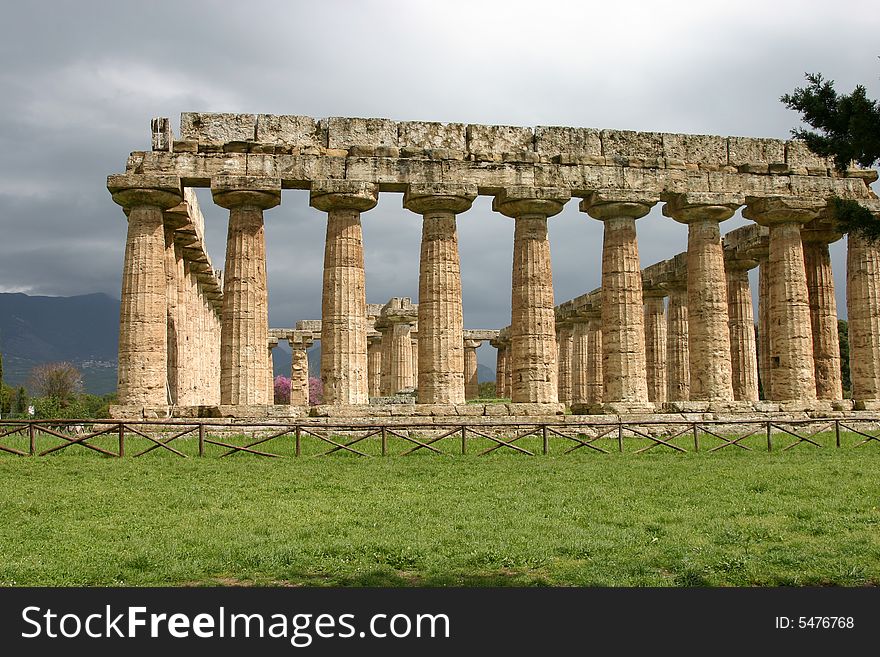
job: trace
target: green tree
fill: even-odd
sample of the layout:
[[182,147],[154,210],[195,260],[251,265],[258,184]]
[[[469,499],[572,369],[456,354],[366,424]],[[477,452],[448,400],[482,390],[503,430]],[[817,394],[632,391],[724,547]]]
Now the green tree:
[[[825,80],[821,74],[806,74],[808,85],[796,88],[792,93],[783,95],[780,100],[788,107],[801,113],[802,120],[815,130],[796,128],[791,131],[796,138],[803,139],[809,148],[817,154],[832,158],[838,171],[844,172],[853,160],[863,168],[872,168],[880,159],[880,104],[868,97],[864,86],[858,85],[851,94],[839,94],[834,88],[834,80]],[[871,212],[856,201],[833,197],[830,204],[836,219],[845,233],[854,232],[871,241],[880,239],[880,225]]]
[[25,388],[22,386],[17,389],[15,404],[15,412],[20,416],[27,414],[28,402],[28,397]]

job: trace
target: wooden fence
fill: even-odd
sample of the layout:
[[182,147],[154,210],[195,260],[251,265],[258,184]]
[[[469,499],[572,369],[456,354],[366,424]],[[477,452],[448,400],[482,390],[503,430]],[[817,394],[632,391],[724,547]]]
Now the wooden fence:
[[682,453],[705,451],[712,453],[729,448],[747,451],[863,447],[880,445],[880,417],[836,418],[782,421],[777,419],[700,421],[664,420],[629,422],[591,422],[585,417],[584,422],[496,424],[440,423],[315,424],[304,422],[228,423],[205,421],[40,420],[0,420],[0,453],[19,456],[46,456],[76,448],[106,457],[142,456],[160,454],[184,458],[214,456],[221,458],[245,454],[266,458],[341,455],[367,456],[408,456],[419,452],[445,456],[473,454],[482,457],[501,451],[528,456],[571,453],[582,449],[599,454],[622,452],[641,454],[655,450]]

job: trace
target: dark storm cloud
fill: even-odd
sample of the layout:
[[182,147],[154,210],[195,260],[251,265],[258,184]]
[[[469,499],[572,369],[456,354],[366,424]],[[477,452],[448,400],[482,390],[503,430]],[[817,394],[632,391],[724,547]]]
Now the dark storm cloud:
[[[873,97],[880,95],[875,43],[880,21],[872,2],[828,3],[778,2],[702,3],[646,2],[545,2],[469,2],[452,0],[441,3],[385,2],[294,2],[6,3],[0,28],[0,279],[0,289],[64,295],[99,291],[118,296],[126,220],[105,191],[105,175],[122,170],[129,151],[149,148],[149,118],[168,115],[176,126],[180,111],[238,111],[528,125],[563,125],[786,138],[796,119],[777,99],[802,81],[805,71],[822,71],[847,91],[861,81]],[[285,192],[282,206],[266,213],[272,325],[319,316],[325,222],[303,192]],[[509,323],[513,222],[492,212],[487,198],[458,220],[466,325],[495,328]],[[376,208],[363,216],[369,302],[381,302],[392,296],[417,296],[420,219],[401,208],[399,194],[384,194]],[[556,298],[560,302],[598,286],[600,276],[602,224],[578,212],[575,199],[550,224]],[[638,224],[643,266],[686,249],[686,228],[660,216],[658,207]],[[217,268],[223,265],[226,215],[202,193],[209,250]],[[833,247],[835,274],[842,281],[842,246]],[[743,220],[725,222],[725,232]]]

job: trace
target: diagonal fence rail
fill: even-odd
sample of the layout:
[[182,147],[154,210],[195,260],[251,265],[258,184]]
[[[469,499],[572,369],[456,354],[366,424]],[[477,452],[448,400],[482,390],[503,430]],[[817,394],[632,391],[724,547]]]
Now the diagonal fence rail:
[[880,448],[880,416],[784,420],[776,418],[761,419],[689,421],[675,418],[637,421],[595,421],[567,418],[557,423],[379,422],[342,423],[284,422],[186,420],[0,420],[0,456],[46,456],[75,452],[119,459],[129,453],[134,457],[241,457],[247,455],[264,458],[341,456],[363,458],[425,454],[438,456],[469,455],[485,457],[502,452],[527,456],[581,452],[594,454],[666,452],[681,454],[700,452],[713,453],[727,449],[751,452],[835,448]]

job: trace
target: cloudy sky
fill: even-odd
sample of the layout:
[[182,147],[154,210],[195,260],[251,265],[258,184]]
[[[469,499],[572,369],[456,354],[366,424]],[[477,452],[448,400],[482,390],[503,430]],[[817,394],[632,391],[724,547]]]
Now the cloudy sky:
[[[249,112],[518,125],[554,125],[785,138],[798,119],[777,100],[802,82],[804,72],[823,72],[842,92],[864,83],[873,98],[880,96],[880,13],[870,0],[841,3],[776,0],[772,2],[524,2],[440,1],[177,2],[5,2],[0,33],[0,268],[0,290],[63,296],[101,291],[118,298],[126,226],[124,216],[105,191],[106,174],[122,171],[129,151],[150,149],[150,118],[171,116],[176,133],[181,111]],[[320,317],[324,216],[308,207],[307,192],[285,191],[281,206],[266,213],[271,325],[288,326],[298,319]],[[491,212],[489,199],[481,197],[459,221],[466,327],[499,327],[509,323],[513,221]],[[382,194],[378,207],[364,215],[368,302],[379,303],[393,296],[417,296],[420,218],[401,209],[401,194]],[[549,222],[556,298],[558,303],[596,287],[600,278],[601,224],[579,212],[574,201]],[[686,227],[661,217],[658,207],[638,224],[643,267],[686,249]],[[222,268],[227,215],[203,194],[209,249],[216,266]],[[843,244],[833,246],[835,273],[842,297]],[[737,216],[721,226],[724,233],[744,223]],[[494,362],[494,349],[482,348],[480,361]]]

